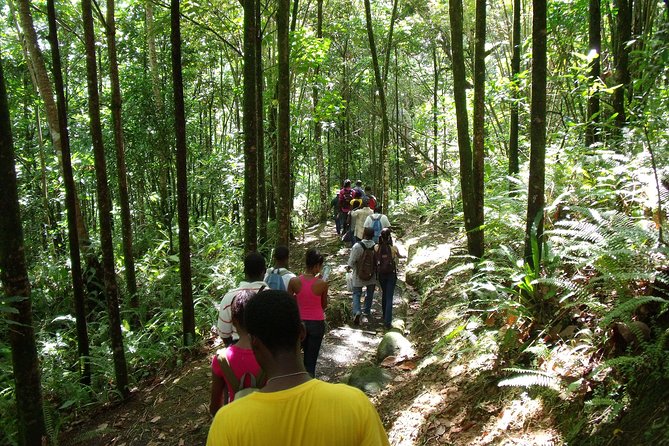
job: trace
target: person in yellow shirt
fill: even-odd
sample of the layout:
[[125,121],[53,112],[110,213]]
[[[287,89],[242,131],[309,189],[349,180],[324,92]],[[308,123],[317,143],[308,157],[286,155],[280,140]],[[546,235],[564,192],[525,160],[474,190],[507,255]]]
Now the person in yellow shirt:
[[307,445],[330,446],[389,446],[388,438],[377,412],[365,394],[359,390],[344,384],[332,384],[311,378],[304,367],[300,351],[300,344],[305,335],[296,300],[285,291],[267,290],[252,297],[247,304],[244,318],[256,359],[268,377],[266,385],[259,391],[236,400],[218,411],[209,430],[206,446],[284,446]]

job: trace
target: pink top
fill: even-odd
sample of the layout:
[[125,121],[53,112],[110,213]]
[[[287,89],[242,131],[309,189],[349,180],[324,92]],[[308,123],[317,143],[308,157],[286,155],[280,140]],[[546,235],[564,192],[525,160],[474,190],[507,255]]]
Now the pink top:
[[[261,369],[255,358],[252,350],[241,348],[233,344],[229,347],[225,349],[225,355],[235,376],[240,380],[244,373],[250,373],[257,377],[260,373]],[[216,375],[224,379],[229,395],[229,401],[233,401],[236,389],[232,388],[226,379],[215,355],[212,360],[212,372]],[[250,386],[250,379],[248,376],[245,386]],[[260,383],[255,384],[260,385]]]
[[302,284],[300,291],[297,293],[296,297],[301,319],[304,320],[324,320],[324,312],[321,303],[321,296],[315,294],[312,290],[313,284],[318,280],[316,277],[309,279],[305,278],[303,274],[298,277]]

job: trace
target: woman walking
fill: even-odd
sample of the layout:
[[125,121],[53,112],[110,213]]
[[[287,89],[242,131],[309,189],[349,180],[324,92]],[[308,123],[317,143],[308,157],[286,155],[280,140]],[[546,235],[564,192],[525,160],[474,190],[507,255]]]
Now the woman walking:
[[288,286],[288,292],[296,297],[300,315],[306,329],[306,335],[302,343],[305,370],[314,378],[317,359],[325,330],[324,312],[328,304],[328,283],[319,276],[323,267],[324,258],[317,249],[311,248],[306,253],[305,259],[306,267],[305,272],[299,276],[291,279]]
[[397,262],[400,256],[398,249],[393,244],[390,228],[384,228],[381,232],[378,244],[374,247],[375,251],[375,259],[378,281],[382,291],[382,306],[384,325],[387,330],[391,327],[392,319],[393,300],[394,292],[397,280]]

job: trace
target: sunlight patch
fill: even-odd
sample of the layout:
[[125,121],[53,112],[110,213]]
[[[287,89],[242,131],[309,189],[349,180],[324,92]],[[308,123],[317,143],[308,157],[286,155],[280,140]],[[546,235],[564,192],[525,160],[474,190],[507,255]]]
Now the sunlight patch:
[[410,446],[414,445],[421,428],[433,412],[444,403],[444,399],[443,395],[436,391],[427,391],[417,396],[408,408],[400,412],[389,431],[388,436],[391,444],[395,446]]

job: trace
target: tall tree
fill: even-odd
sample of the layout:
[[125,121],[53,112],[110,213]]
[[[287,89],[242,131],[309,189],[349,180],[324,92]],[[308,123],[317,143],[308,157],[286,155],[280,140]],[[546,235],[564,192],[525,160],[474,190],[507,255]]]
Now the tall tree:
[[469,253],[478,258],[483,257],[484,247],[484,170],[485,148],[485,62],[486,52],[485,48],[486,32],[486,0],[476,0],[475,52],[474,57],[474,101],[473,124],[473,152],[472,173],[474,201],[474,214],[473,251]]
[[474,234],[476,226],[473,173],[473,162],[469,131],[466,95],[466,89],[465,64],[463,44],[463,13],[462,0],[451,0],[449,4],[449,15],[451,27],[451,54],[453,77],[453,85],[458,141],[460,173],[460,180],[462,196],[465,228],[467,236],[468,253],[473,256],[477,251],[476,238]]
[[117,59],[116,42],[115,1],[107,0],[106,24],[111,90],[111,106],[113,129],[117,166],[117,171],[119,190],[119,197],[121,212],[122,236],[126,282],[131,304],[134,309],[139,308],[133,250],[133,241],[128,184],[128,178],[125,157],[125,147],[122,114],[122,100]]
[[11,300],[12,311],[9,317],[11,325],[9,332],[17,408],[17,417],[19,432],[19,444],[23,446],[40,446],[45,432],[40,375],[32,316],[32,302],[23,242],[23,233],[18,196],[13,142],[5,82],[1,59],[0,62],[0,209],[0,277],[7,300]]
[[256,24],[257,30],[256,34],[255,57],[256,68],[255,72],[256,76],[256,97],[257,131],[257,160],[258,206],[258,240],[261,245],[264,245],[268,238],[267,231],[268,211],[267,204],[267,194],[265,170],[264,118],[264,108],[263,101],[264,83],[262,57],[262,50],[263,33],[261,7],[261,0],[256,0],[255,12],[256,14]]
[[257,31],[256,22],[256,0],[243,0],[244,18],[244,38],[243,105],[244,158],[245,163],[244,176],[244,244],[245,252],[252,252],[257,250],[257,188],[258,183],[257,174],[257,139],[256,82],[256,35]]
[[[511,73],[513,81],[512,86],[512,95],[510,111],[509,138],[509,159],[508,170],[509,176],[516,176],[519,172],[519,104],[520,96],[519,81],[521,54],[521,0],[513,0],[513,14],[512,37],[513,45],[511,65]],[[510,182],[510,190],[512,191],[516,188],[514,183]]]
[[541,261],[542,252],[545,194],[546,104],[547,70],[547,0],[533,0],[532,37],[532,69],[531,78],[532,82],[530,144],[530,168],[528,186],[528,201],[526,221],[525,246],[524,254],[526,262],[537,269]]
[[277,26],[278,74],[278,108],[277,131],[277,184],[276,191],[278,206],[278,243],[287,246],[289,242],[290,234],[291,185],[290,162],[290,88],[289,43],[289,16],[290,0],[278,0],[278,6],[276,18]]
[[439,69],[437,53],[437,46],[436,42],[432,46],[433,72],[433,100],[432,109],[433,143],[433,174],[436,180],[438,176],[438,103],[439,91],[438,93],[439,85]]
[[629,60],[629,47],[628,43],[631,39],[631,33],[632,19],[631,15],[632,7],[632,0],[615,0],[613,4],[617,7],[616,28],[616,38],[614,44],[615,76],[615,82],[620,86],[615,90],[613,100],[613,107],[616,114],[615,123],[617,128],[620,129],[625,126],[627,121],[626,112],[626,97],[628,88],[630,83]]
[[365,9],[366,25],[371,54],[375,80],[381,110],[382,126],[380,150],[380,173],[382,187],[380,195],[380,199],[383,209],[387,209],[389,194],[389,168],[388,164],[389,160],[388,152],[389,132],[389,123],[386,102],[385,90],[378,59],[372,20],[370,0],[364,0]]
[[191,270],[189,235],[188,199],[187,180],[187,160],[186,129],[181,52],[180,7],[180,0],[171,0],[171,56],[174,97],[176,148],[177,197],[179,240],[180,282],[181,283],[183,339],[185,347],[193,344],[195,337],[195,325]]
[[121,326],[118,297],[118,287],[116,278],[112,237],[111,200],[109,193],[106,169],[106,162],[101,125],[96,60],[94,28],[91,0],[82,0],[82,17],[84,29],[84,38],[86,57],[86,64],[89,118],[93,146],[100,231],[100,240],[102,253],[104,284],[109,320],[109,327],[117,389],[124,398],[128,395],[128,379]]
[[[593,84],[599,82],[601,59],[601,0],[589,0],[589,49],[592,56],[594,57],[591,63],[590,71],[589,75]],[[589,146],[598,141],[599,126],[600,100],[598,91],[593,91],[588,100],[587,122],[585,136],[585,145]]]
[[68,224],[68,244],[69,248],[75,311],[79,365],[82,383],[88,386],[91,382],[91,369],[89,357],[89,342],[86,315],[85,296],[80,256],[78,234],[76,226],[76,192],[72,166],[67,115],[60,54],[57,31],[57,26],[54,0],[48,0],[47,5],[54,83],[56,93],[58,117],[61,140],[63,175],[65,190],[65,201]]
[[[319,98],[318,94],[319,84],[318,78],[320,74],[320,66],[315,67],[315,74],[316,80],[313,87],[313,100],[314,124],[314,142],[316,150],[316,157],[319,180],[319,196],[320,200],[319,209],[319,217],[320,221],[326,221],[329,203],[328,196],[328,181],[325,169],[325,164],[322,141],[322,123],[318,113],[318,108]],[[323,0],[317,0],[317,15],[316,36],[319,40],[323,38]]]

